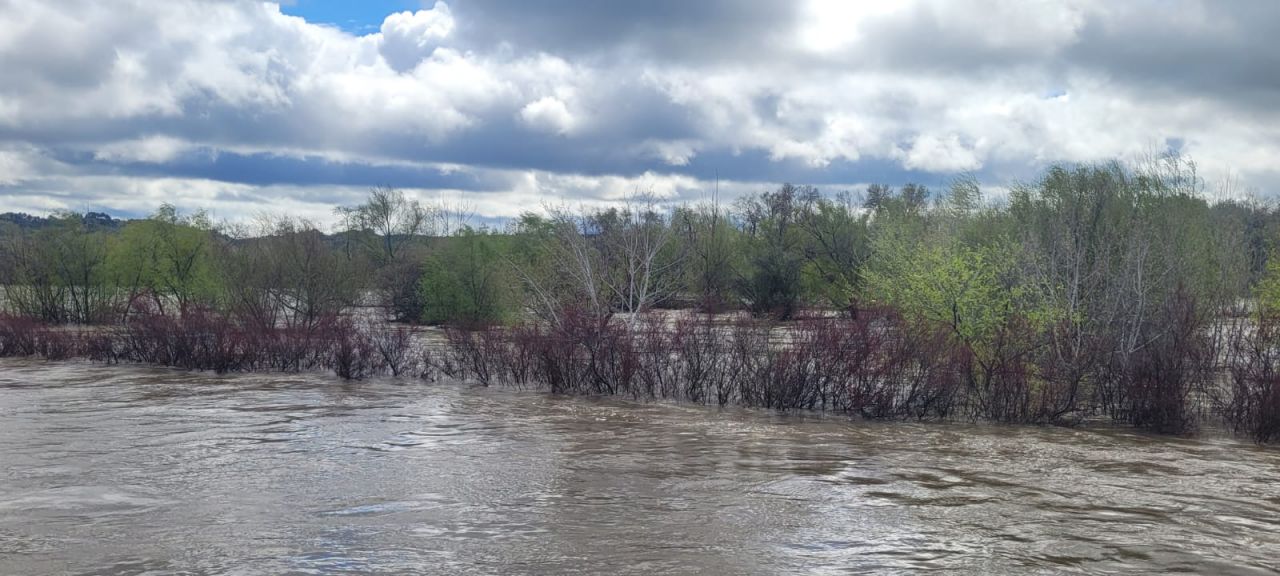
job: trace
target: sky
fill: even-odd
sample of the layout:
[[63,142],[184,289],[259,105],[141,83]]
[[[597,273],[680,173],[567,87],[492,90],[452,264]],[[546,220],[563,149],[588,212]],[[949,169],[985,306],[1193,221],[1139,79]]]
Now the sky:
[[761,192],[785,182],[814,185],[825,191],[858,191],[870,183],[921,183],[940,190],[960,174],[974,175],[992,194],[1032,179],[1049,164],[1136,159],[1173,150],[1196,160],[1210,194],[1273,196],[1280,189],[1280,3],[1269,0],[905,0],[900,2],[681,0],[635,2],[488,0],[295,0],[279,3],[244,0],[0,0],[0,212],[103,211],[126,218],[146,215],[165,202],[232,221],[278,212],[331,224],[334,206],[358,204],[372,186],[394,186],[419,199],[465,205],[484,219],[503,219],[549,205],[610,204],[640,192],[681,203]]

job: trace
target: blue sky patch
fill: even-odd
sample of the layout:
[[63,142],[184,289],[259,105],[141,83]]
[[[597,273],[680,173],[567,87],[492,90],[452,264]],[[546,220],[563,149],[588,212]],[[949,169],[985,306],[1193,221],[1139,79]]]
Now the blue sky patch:
[[402,11],[413,11],[423,8],[423,3],[419,0],[295,0],[291,5],[282,3],[281,9],[284,13],[305,18],[308,22],[335,26],[350,33],[361,35],[377,32],[385,17],[389,14]]

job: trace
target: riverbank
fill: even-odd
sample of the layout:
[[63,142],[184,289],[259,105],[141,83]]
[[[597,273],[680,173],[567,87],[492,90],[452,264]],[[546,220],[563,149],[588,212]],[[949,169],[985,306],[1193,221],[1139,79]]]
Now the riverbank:
[[[1221,426],[1264,442],[1280,411],[1275,381],[1261,380],[1273,388],[1248,388],[1253,374],[1267,367],[1239,362],[1269,358],[1267,348],[1245,357],[1239,341],[1215,373],[1177,366],[1137,375],[1099,373],[1057,380],[1024,358],[1020,365],[978,370],[974,355],[950,345],[946,334],[914,331],[891,314],[862,313],[857,318],[823,315],[779,325],[746,317],[672,313],[622,317],[565,316],[557,326],[526,324],[505,328],[427,330],[351,317],[326,318],[302,326],[259,328],[197,311],[181,317],[141,316],[122,326],[75,328],[50,326],[19,317],[0,317],[0,357],[82,358],[102,364],[136,363],[224,373],[329,371],[345,379],[361,379],[383,374],[434,380],[447,377],[494,385],[572,395],[610,396],[789,411],[814,411],[870,420],[959,421],[1073,426],[1085,421],[1105,421],[1161,433],[1189,434],[1206,425]],[[1258,389],[1264,396],[1244,396]]]

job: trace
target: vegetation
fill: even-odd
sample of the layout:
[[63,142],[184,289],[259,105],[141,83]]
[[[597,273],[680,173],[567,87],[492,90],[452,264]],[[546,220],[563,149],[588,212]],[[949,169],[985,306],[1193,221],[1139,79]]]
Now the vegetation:
[[513,293],[514,278],[502,258],[510,252],[510,237],[464,227],[459,233],[443,242],[439,249],[426,258],[418,284],[418,298],[422,305],[418,320],[430,324],[455,324],[469,326],[481,326],[504,323],[514,318],[517,296]]
[[[341,227],[329,236],[310,223],[281,217],[234,229],[165,205],[149,218],[123,222],[93,214],[0,219],[0,278],[7,315],[0,323],[0,355],[81,356],[216,370],[329,368],[347,378],[379,373],[438,373],[565,393],[609,394],[774,408],[840,411],[869,418],[968,418],[1015,423],[1072,424],[1099,417],[1157,432],[1185,433],[1214,418],[1262,442],[1280,438],[1280,271],[1273,254],[1280,210],[1258,201],[1207,200],[1193,162],[1166,156],[1141,165],[1057,166],[999,198],[987,198],[974,180],[961,177],[939,194],[917,184],[826,196],[811,187],[787,185],[722,207],[717,202],[673,207],[641,194],[608,209],[553,207],[520,216],[503,230],[467,226],[464,209],[422,204],[393,189],[374,188],[365,204],[338,209]],[[356,313],[379,310],[390,321],[447,326],[447,351],[425,356],[412,341],[412,332]]]

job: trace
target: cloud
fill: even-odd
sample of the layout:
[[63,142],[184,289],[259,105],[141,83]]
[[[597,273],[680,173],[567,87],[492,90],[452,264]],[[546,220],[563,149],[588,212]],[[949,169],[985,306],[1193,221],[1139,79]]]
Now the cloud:
[[981,168],[981,163],[972,147],[962,143],[957,135],[953,134],[942,137],[932,134],[919,135],[904,154],[903,163],[905,167],[933,172],[954,172],[973,171]]
[[519,0],[467,0],[456,7],[462,41],[471,48],[482,49],[502,44],[520,52],[542,52],[567,57],[615,57],[664,62],[738,61],[759,57],[786,45],[798,15],[793,4],[784,2],[743,2],[736,0],[650,0],[646,2],[595,2],[579,0],[546,0],[538,2]]
[[190,146],[184,141],[164,135],[158,135],[140,138],[135,140],[124,140],[107,143],[94,151],[94,159],[112,162],[138,162],[158,164],[170,162],[189,150]]
[[525,124],[533,129],[560,135],[565,135],[572,131],[577,121],[567,108],[564,102],[554,97],[544,97],[524,106],[520,112],[520,117]]
[[0,186],[16,185],[32,177],[35,173],[32,163],[30,151],[18,149],[0,149]]
[[670,141],[651,139],[639,144],[638,149],[642,155],[659,159],[669,166],[687,166],[697,154],[697,148],[693,142],[681,140],[670,140]]
[[454,21],[448,5],[443,2],[437,2],[432,9],[407,12],[394,13],[386,17],[381,27],[381,41],[379,45],[379,51],[387,63],[394,69],[402,72],[411,69],[428,56],[451,34],[454,28]]
[[[957,171],[973,171],[992,186],[1029,176],[1049,162],[1136,157],[1178,140],[1210,178],[1230,171],[1250,187],[1280,182],[1276,159],[1280,157],[1280,53],[1270,47],[1280,28],[1278,5],[1181,0],[1027,2],[1015,0],[920,0],[876,4],[811,0],[796,3],[662,0],[633,4],[568,1],[470,0],[384,16],[380,30],[361,36],[285,14],[278,4],[243,0],[0,1],[0,185],[17,206],[119,206],[134,210],[161,181],[170,199],[248,211],[253,203],[322,212],[324,205],[379,183],[476,195],[493,214],[519,212],[512,200],[538,205],[538,194],[606,201],[621,187],[652,178],[683,199],[714,186],[713,179],[760,184],[782,180],[829,185],[871,181],[944,181]],[[215,185],[241,202],[203,195]]]

